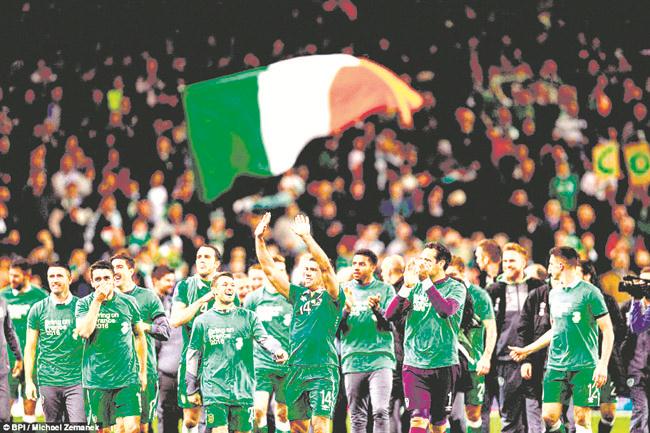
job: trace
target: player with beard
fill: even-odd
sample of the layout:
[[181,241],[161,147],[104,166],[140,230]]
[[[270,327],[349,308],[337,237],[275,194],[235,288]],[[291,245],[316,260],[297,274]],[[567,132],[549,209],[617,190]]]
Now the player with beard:
[[158,383],[156,347],[155,340],[168,341],[170,334],[170,326],[162,303],[153,291],[136,285],[133,280],[133,275],[135,271],[135,261],[128,254],[115,254],[110,261],[114,271],[116,287],[123,293],[134,297],[140,310],[143,327],[147,335],[147,388],[141,395],[142,411],[140,420],[142,433],[147,433],[150,429],[150,424],[153,420],[158,403]]
[[[556,247],[550,250],[549,272],[561,285],[552,289],[549,295],[552,328],[536,341],[522,348],[512,345],[510,354],[514,360],[519,361],[549,345],[547,365],[543,385],[543,398],[542,415],[548,432],[564,432],[565,428],[560,419],[564,402],[571,395],[573,399],[576,433],[584,433],[591,432],[591,407],[598,407],[600,400],[600,389],[607,381],[609,360],[614,342],[613,326],[602,294],[598,288],[580,278],[578,254],[572,247]],[[598,359],[598,329],[603,333],[601,355]]]
[[187,397],[185,377],[186,369],[186,352],[194,319],[212,307],[214,300],[214,294],[210,291],[211,282],[218,271],[221,264],[221,254],[216,248],[210,245],[203,245],[197,250],[195,266],[196,274],[179,282],[174,291],[171,316],[169,321],[172,327],[182,327],[183,333],[183,349],[181,353],[181,360],[179,365],[178,404],[183,410],[183,432],[196,432],[201,415],[201,407],[190,402]]
[[392,382],[392,372],[395,367],[394,343],[390,324],[383,315],[386,308],[395,295],[393,287],[375,278],[374,274],[378,259],[375,253],[367,249],[362,249],[355,252],[352,259],[353,280],[345,284],[346,292],[346,303],[341,324],[341,359],[352,429],[352,433],[361,433],[366,431],[368,420],[368,409],[372,405],[373,432],[388,433],[389,427],[389,410]]
[[212,429],[212,433],[251,432],[254,415],[253,404],[253,395],[255,380],[253,346],[253,340],[271,355],[276,363],[284,363],[287,359],[287,354],[277,340],[267,334],[259,319],[252,311],[235,306],[236,286],[232,273],[223,272],[213,278],[211,289],[215,299],[213,307],[200,316],[194,321],[186,357],[187,366],[185,380],[187,387],[188,399],[192,404],[205,406],[207,427]]
[[[19,258],[11,263],[9,271],[9,285],[0,292],[0,297],[4,298],[15,330],[22,348],[26,347],[27,319],[30,308],[36,303],[47,297],[47,293],[41,289],[31,284],[31,265],[25,259]],[[9,352],[9,362],[20,367],[18,375],[9,375],[10,403],[10,408],[22,393],[24,414],[23,422],[32,423],[36,421],[35,414],[36,400],[28,398],[25,393],[26,389],[24,376],[23,361],[13,358],[13,352]]]
[[289,360],[289,372],[286,383],[286,395],[291,431],[295,433],[307,433],[311,423],[314,433],[330,433],[339,386],[338,357],[334,342],[339,325],[345,300],[345,295],[337,282],[335,273],[327,256],[311,235],[309,219],[303,215],[296,216],[292,226],[293,232],[303,240],[310,254],[302,263],[303,278],[301,286],[290,284],[286,274],[277,270],[264,240],[271,216],[267,212],[262,218],[255,231],[256,251],[258,260],[269,280],[281,295],[286,297],[293,307],[290,335],[291,349]]
[[418,257],[414,265],[408,264],[404,277],[404,285],[393,299],[387,309],[385,317],[389,320],[397,320],[406,315],[404,350],[403,382],[406,407],[411,414],[410,433],[425,433],[430,429],[435,433],[442,433],[451,410],[456,381],[460,374],[458,351],[458,337],[466,295],[466,290],[463,284],[446,276],[445,270],[451,260],[451,252],[440,243],[428,243]]
[[492,299],[496,318],[498,337],[495,350],[496,359],[494,367],[498,383],[498,399],[502,422],[502,429],[504,433],[523,433],[527,431],[525,423],[525,400],[526,388],[522,378],[519,364],[510,358],[508,346],[515,346],[518,342],[518,326],[525,302],[530,291],[541,285],[541,281],[534,279],[526,280],[524,272],[527,264],[528,256],[527,250],[517,243],[508,243],[503,246],[502,263],[503,273],[498,277],[496,282],[486,288]]
[[70,293],[71,274],[67,265],[55,263],[48,266],[47,279],[51,293],[49,297],[34,304],[29,313],[25,352],[25,373],[26,393],[28,398],[36,400],[37,392],[33,376],[35,367],[46,422],[63,422],[82,423],[86,422],[81,372],[82,366],[83,342],[75,332],[75,311],[78,299]]
[[92,264],[90,268],[91,283],[95,291],[77,302],[75,314],[76,318],[76,331],[84,340],[82,367],[82,381],[88,413],[86,417],[88,423],[100,425],[106,432],[112,426],[117,426],[117,431],[129,433],[139,432],[141,409],[140,393],[147,389],[147,367],[146,337],[136,301],[133,297],[122,293],[115,288],[113,268],[109,262],[100,261]]
[[[285,384],[287,372],[286,366],[277,363],[260,345],[256,344],[254,352],[255,358],[255,377],[256,381],[254,406],[255,412],[255,432],[267,433],[268,429],[267,422],[267,411],[271,394],[276,402],[275,429],[278,433],[288,433],[290,429],[288,419],[288,412],[285,395]],[[257,264],[249,268],[249,277],[255,290],[247,295],[243,303],[244,307],[256,313],[257,316],[268,334],[276,339],[284,347],[289,348],[289,335],[292,311],[292,307],[284,296],[277,292],[274,286],[270,284],[261,266]],[[286,266],[285,259],[279,255],[273,257],[274,264],[279,272],[286,274]]]

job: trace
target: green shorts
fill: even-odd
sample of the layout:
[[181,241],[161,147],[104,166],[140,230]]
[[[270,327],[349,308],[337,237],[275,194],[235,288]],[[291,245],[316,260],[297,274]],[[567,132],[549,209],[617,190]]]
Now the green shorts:
[[485,387],[485,376],[480,376],[474,371],[470,371],[469,374],[471,381],[471,390],[465,392],[465,404],[473,406],[480,406],[484,403]]
[[340,378],[338,368],[321,366],[313,367],[291,366],[285,384],[285,393],[289,420],[300,420],[309,419],[313,416],[321,416],[332,419],[338,394]]
[[139,385],[135,384],[124,388],[110,389],[84,389],[87,414],[87,422],[90,424],[96,424],[102,427],[108,427],[116,424],[116,419],[125,417],[136,416],[140,417],[142,410],[141,398]]
[[224,426],[228,426],[229,431],[247,432],[252,430],[254,417],[254,409],[252,405],[242,406],[236,406],[220,403],[216,403],[205,406],[206,424],[207,428],[215,428]]
[[269,395],[274,395],[275,402],[282,403],[286,403],[285,384],[287,375],[286,371],[266,369],[264,368],[255,369],[255,375],[256,385],[255,390],[269,393]]
[[187,388],[185,380],[186,368],[185,362],[180,362],[179,367],[177,381],[178,379],[177,400],[178,406],[183,409],[187,409],[197,407],[188,401],[187,397]]
[[144,392],[140,391],[142,405],[141,424],[147,424],[153,422],[156,413],[158,402],[158,376],[151,376],[147,378],[147,386]]
[[600,398],[600,404],[607,403],[616,404],[618,401],[618,399],[614,382],[609,379],[603,386],[600,390],[601,395]]
[[591,367],[576,371],[563,371],[547,369],[543,381],[543,403],[562,403],[567,401],[572,395],[574,405],[581,407],[595,407],[599,406],[601,389],[597,388],[593,381],[593,374],[595,368]]

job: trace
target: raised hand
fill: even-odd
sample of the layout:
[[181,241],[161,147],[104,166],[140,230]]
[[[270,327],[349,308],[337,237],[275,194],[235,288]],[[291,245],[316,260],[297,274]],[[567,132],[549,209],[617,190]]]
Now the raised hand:
[[305,236],[310,234],[310,225],[309,218],[304,215],[300,214],[295,217],[294,222],[292,226],[292,229],[296,235],[301,236],[299,237]]
[[271,217],[271,216],[270,212],[266,212],[262,217],[255,230],[254,234],[256,238],[259,238],[264,237],[265,233],[268,229]]
[[274,354],[274,359],[276,363],[280,364],[284,364],[288,359],[288,353],[284,350],[280,350],[280,351]]
[[417,259],[411,259],[407,264],[404,274],[404,285],[410,288],[414,287],[420,280],[419,275],[420,271],[420,267]]
[[376,295],[372,295],[368,297],[368,305],[371,310],[379,309],[380,305],[381,296],[382,295],[378,294]]

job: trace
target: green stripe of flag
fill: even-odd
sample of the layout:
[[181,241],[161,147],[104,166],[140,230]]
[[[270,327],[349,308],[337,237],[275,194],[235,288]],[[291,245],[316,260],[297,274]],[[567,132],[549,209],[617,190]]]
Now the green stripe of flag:
[[244,174],[259,176],[267,176],[271,175],[260,129],[260,113],[258,105],[258,83],[257,76],[267,68],[259,68],[230,76],[204,81],[187,86],[183,94],[183,100],[187,124],[188,135],[198,190],[203,201],[211,201],[229,189],[237,176]]

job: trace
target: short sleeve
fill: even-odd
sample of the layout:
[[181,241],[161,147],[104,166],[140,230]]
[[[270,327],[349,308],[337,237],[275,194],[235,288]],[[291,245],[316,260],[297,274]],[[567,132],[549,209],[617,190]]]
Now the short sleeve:
[[75,317],[78,318],[84,317],[88,312],[89,308],[89,304],[91,301],[92,296],[86,296],[78,301],[75,310]]
[[184,280],[178,283],[175,288],[173,294],[173,302],[182,302],[185,306],[189,305],[187,288],[188,288],[187,282]]
[[157,296],[152,293],[151,295],[151,299],[149,303],[150,309],[150,318],[152,321],[158,317],[167,315],[166,314],[164,307],[161,301]]
[[290,285],[289,296],[288,301],[292,304],[294,304],[304,289],[302,287],[291,284]]
[[475,305],[477,315],[478,315],[481,320],[487,320],[495,318],[492,304],[490,296],[485,291],[481,290],[479,292],[479,300],[478,305]]
[[42,305],[41,301],[32,307],[29,312],[27,320],[28,329],[39,330],[40,328]]
[[609,313],[608,312],[604,298],[600,290],[592,286],[589,291],[589,296],[588,301],[590,309],[595,318],[599,318]]
[[194,321],[192,328],[189,345],[189,348],[200,351],[202,350],[203,342],[203,325],[202,320],[199,319]]

